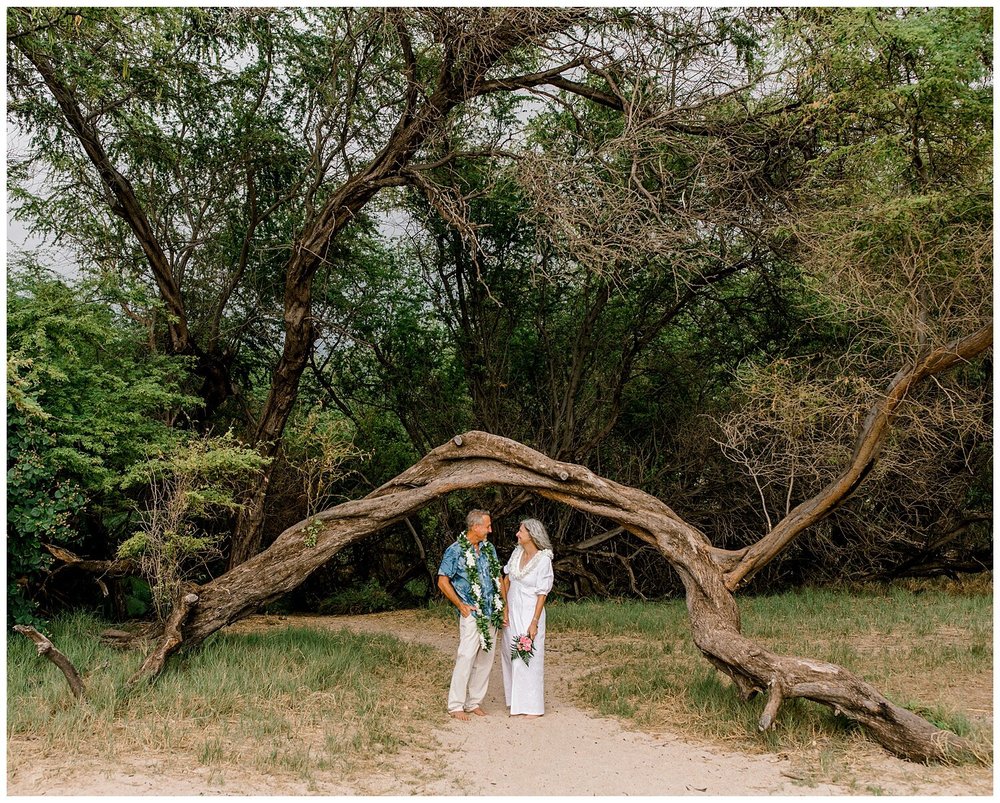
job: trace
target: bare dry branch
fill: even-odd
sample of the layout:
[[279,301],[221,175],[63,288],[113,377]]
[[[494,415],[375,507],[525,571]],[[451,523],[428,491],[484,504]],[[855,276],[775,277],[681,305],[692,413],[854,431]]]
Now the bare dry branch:
[[44,655],[62,671],[75,697],[79,699],[84,697],[85,689],[82,679],[72,662],[45,636],[32,627],[24,625],[15,625],[14,629],[29,638],[36,644],[39,655]]

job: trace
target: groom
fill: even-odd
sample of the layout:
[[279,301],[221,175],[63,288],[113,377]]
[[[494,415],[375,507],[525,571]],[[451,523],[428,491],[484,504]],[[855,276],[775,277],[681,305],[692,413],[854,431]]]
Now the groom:
[[481,716],[487,715],[480,705],[486,693],[499,629],[503,619],[503,603],[500,593],[500,566],[495,549],[486,539],[492,530],[490,513],[477,509],[469,512],[466,518],[467,530],[445,550],[438,572],[438,587],[459,612],[459,644],[448,697],[448,713],[458,720],[469,720],[469,713]]

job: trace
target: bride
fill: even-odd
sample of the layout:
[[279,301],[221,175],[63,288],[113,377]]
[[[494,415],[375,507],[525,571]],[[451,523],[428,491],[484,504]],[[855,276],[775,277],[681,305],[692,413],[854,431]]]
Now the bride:
[[[522,522],[516,535],[518,543],[505,567],[501,587],[505,602],[504,606],[505,618],[503,636],[500,646],[505,696],[511,716],[539,717],[544,713],[543,690],[545,627],[546,620],[544,604],[553,584],[552,547],[544,526],[537,519],[527,519]],[[522,658],[511,655],[515,639],[524,635],[530,637],[533,643],[533,652],[526,664]]]

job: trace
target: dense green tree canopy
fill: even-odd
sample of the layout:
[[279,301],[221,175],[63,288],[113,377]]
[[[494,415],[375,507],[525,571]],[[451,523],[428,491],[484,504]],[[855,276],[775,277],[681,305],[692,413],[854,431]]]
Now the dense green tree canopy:
[[[8,123],[19,145],[8,166],[12,215],[72,252],[81,281],[73,286],[36,270],[8,274],[8,504],[15,517],[10,575],[30,597],[43,575],[43,536],[107,558],[130,533],[121,523],[154,489],[121,489],[119,478],[149,458],[145,447],[231,430],[264,457],[265,479],[208,525],[229,565],[239,564],[286,526],[341,498],[366,493],[457,432],[475,427],[519,440],[557,459],[579,462],[664,499],[724,548],[752,544],[790,510],[828,485],[848,463],[869,411],[901,368],[989,324],[992,316],[992,16],[988,9],[457,9],[13,8],[8,10]],[[990,565],[991,361],[977,358],[909,394],[865,484],[759,577],[772,580],[976,569]],[[664,593],[674,587],[655,551],[588,515],[545,507],[560,554],[563,593]],[[392,530],[381,549],[362,543],[316,574],[297,601],[313,604],[344,582],[371,580],[414,594],[472,500],[456,497]],[[476,498],[503,522],[536,504],[506,490]]]

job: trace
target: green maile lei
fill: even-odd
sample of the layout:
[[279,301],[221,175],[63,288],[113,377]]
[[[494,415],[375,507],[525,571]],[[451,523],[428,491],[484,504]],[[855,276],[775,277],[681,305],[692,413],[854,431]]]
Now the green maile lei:
[[[493,548],[487,548],[487,542],[483,540],[481,550],[485,548],[490,575],[493,581],[494,592],[492,610],[489,619],[482,615],[474,616],[479,634],[482,648],[488,652],[493,648],[489,625],[499,630],[503,623],[503,599],[499,592],[501,568]],[[482,590],[475,549],[467,537],[466,532],[462,532],[457,539],[464,556],[473,604],[481,614],[484,609]]]

